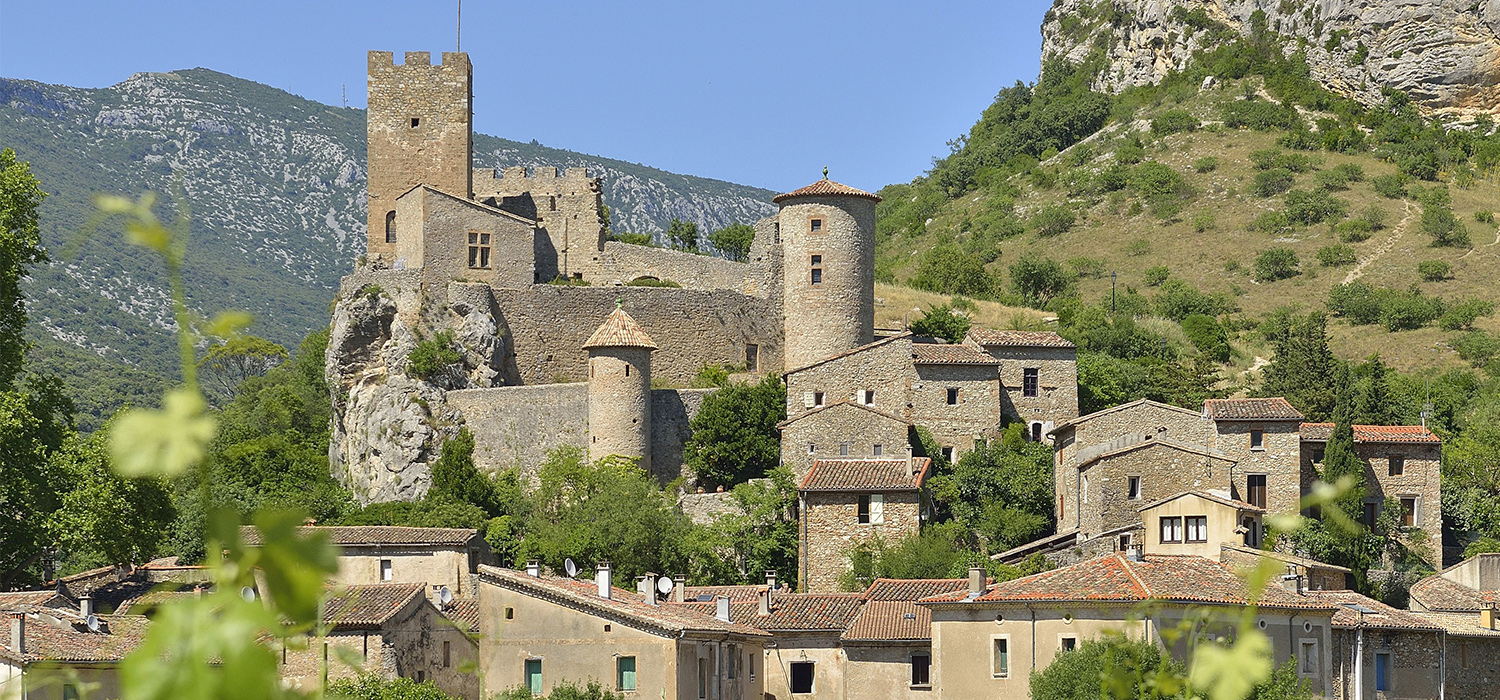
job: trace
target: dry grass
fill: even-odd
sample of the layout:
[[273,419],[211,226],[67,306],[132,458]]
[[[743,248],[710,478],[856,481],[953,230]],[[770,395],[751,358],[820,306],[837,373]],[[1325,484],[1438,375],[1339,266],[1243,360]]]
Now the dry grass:
[[[877,328],[897,329],[904,327],[904,323],[920,318],[923,312],[935,306],[951,302],[952,297],[895,285],[877,284],[875,288],[875,324]],[[1040,324],[1047,314],[1037,310],[1021,307],[1012,307],[989,301],[975,301],[976,308],[972,315],[973,321],[980,326],[997,329],[1005,329],[1024,324],[1029,325]]]

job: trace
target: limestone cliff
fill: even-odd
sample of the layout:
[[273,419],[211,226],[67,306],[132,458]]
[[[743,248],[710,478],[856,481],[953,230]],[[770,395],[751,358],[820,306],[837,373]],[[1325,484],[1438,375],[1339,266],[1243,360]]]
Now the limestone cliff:
[[[487,387],[500,383],[509,338],[487,285],[452,283],[442,309],[426,309],[415,277],[406,274],[362,270],[346,279],[332,314],[329,344],[325,355],[325,377],[335,396],[329,454],[332,472],[364,503],[421,498],[430,486],[430,464],[440,453],[442,443],[457,432],[463,419],[445,400],[448,390]],[[418,378],[408,373],[410,357],[420,340],[448,330],[462,359],[427,376]],[[438,320],[420,323],[417,318]]]
[[1399,88],[1429,112],[1455,114],[1496,113],[1500,105],[1500,0],[1282,0],[1278,2],[1259,0],[1056,0],[1043,22],[1043,61],[1058,56],[1077,64],[1102,51],[1104,62],[1093,87],[1116,93],[1130,86],[1157,83],[1171,70],[1185,67],[1194,53],[1211,44],[1216,22],[1244,35],[1250,32],[1256,11],[1265,12],[1265,26],[1283,37],[1285,52],[1304,51],[1313,77],[1334,91],[1370,105],[1381,102],[1381,87]]

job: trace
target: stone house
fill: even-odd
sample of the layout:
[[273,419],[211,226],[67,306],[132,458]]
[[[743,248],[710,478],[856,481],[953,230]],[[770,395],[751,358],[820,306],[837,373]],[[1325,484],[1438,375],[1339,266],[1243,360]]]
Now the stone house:
[[963,343],[979,348],[999,361],[1002,392],[1002,413],[1006,422],[1017,421],[1026,424],[1028,435],[1035,441],[1040,441],[1058,425],[1078,416],[1076,346],[1056,333],[1048,331],[1024,331],[971,328]]
[[1155,438],[1148,435],[1138,440],[1132,434],[1107,444],[1114,449],[1092,451],[1078,463],[1077,494],[1072,498],[1078,502],[1071,525],[1079,530],[1081,539],[1089,539],[1101,533],[1141,523],[1141,506],[1186,491],[1229,490],[1234,461],[1225,455],[1194,444],[1179,442],[1169,437]]
[[1002,424],[1003,390],[998,377],[1000,361],[967,345],[916,342],[911,345],[913,379],[908,400],[911,422],[929,430],[950,462],[955,462],[978,442],[997,436]]
[[782,461],[798,478],[804,478],[817,461],[825,459],[881,459],[904,458],[910,453],[913,426],[909,421],[867,405],[848,401],[841,401],[817,407],[780,423]]
[[611,690],[641,697],[714,700],[760,700],[767,674],[762,651],[770,635],[754,627],[730,621],[728,597],[715,598],[713,615],[657,600],[654,576],[637,593],[614,587],[608,563],[599,564],[592,582],[543,575],[538,565],[523,572],[489,566],[480,566],[479,616],[481,693],[485,697],[521,685],[536,695],[547,694],[560,683],[598,680]]
[[1475,613],[1438,612],[1414,613],[1423,620],[1442,628],[1439,662],[1442,669],[1442,683],[1435,697],[1456,700],[1479,700],[1493,698],[1500,676],[1496,661],[1500,659],[1500,633],[1494,612],[1488,609]]
[[[345,585],[357,585],[391,583],[415,583],[423,585],[428,597],[435,599],[439,588],[447,587],[454,597],[474,597],[476,589],[474,578],[478,566],[493,561],[492,550],[476,530],[459,528],[431,528],[396,526],[307,526],[297,528],[300,536],[323,532],[338,549],[339,570],[330,582]],[[241,526],[241,536],[249,546],[258,546],[261,541],[260,531],[252,526]]]
[[1167,438],[1179,443],[1203,446],[1207,433],[1201,413],[1162,403],[1142,399],[1059,423],[1051,432],[1054,450],[1054,485],[1057,501],[1054,516],[1061,530],[1068,523],[1072,529],[1078,528],[1081,490],[1080,465],[1097,456],[1127,445],[1146,440]]
[[1339,700],[1356,700],[1364,698],[1379,698],[1383,700],[1413,700],[1444,697],[1442,627],[1417,614],[1397,609],[1349,590],[1331,591],[1309,591],[1308,596],[1337,606],[1333,621],[1333,643],[1335,651],[1331,698]]
[[311,635],[297,643],[279,645],[282,681],[289,687],[311,690],[321,687],[324,680],[335,680],[369,672],[387,678],[405,677],[420,682],[429,681],[451,696],[472,700],[479,699],[479,677],[474,673],[478,646],[463,622],[455,623],[423,595],[427,587],[420,583],[390,583],[341,586],[333,589],[324,607],[323,626],[325,633],[321,640]]
[[1221,544],[1219,558],[1220,562],[1240,570],[1247,570],[1255,567],[1265,560],[1270,559],[1286,570],[1287,574],[1299,576],[1310,590],[1347,590],[1353,585],[1352,573],[1350,569],[1278,551],[1254,548],[1230,542]]
[[[1373,525],[1386,498],[1394,499],[1402,505],[1402,525],[1423,530],[1429,537],[1430,564],[1441,565],[1441,552],[1438,543],[1442,530],[1441,497],[1441,439],[1423,426],[1387,426],[1353,425],[1355,455],[1365,464],[1365,481],[1370,492],[1366,500],[1365,513],[1366,525]],[[1321,466],[1327,442],[1332,437],[1333,423],[1302,423],[1300,429],[1302,446],[1301,467],[1305,484],[1310,484]]]
[[1204,402],[1203,415],[1213,426],[1206,446],[1230,457],[1236,464],[1231,488],[1238,498],[1272,513],[1293,513],[1299,510],[1303,484],[1300,463],[1301,444],[1300,429],[1303,416],[1282,397],[1246,399],[1211,399]]
[[[1227,566],[1199,556],[1113,553],[1058,569],[1010,581],[984,586],[981,570],[973,570],[968,588],[918,601],[932,615],[932,653],[937,660],[933,682],[940,698],[986,697],[1019,700],[1029,697],[1029,677],[1084,641],[1112,631],[1155,642],[1179,658],[1186,656],[1189,640],[1234,635],[1249,595],[1243,580]],[[1274,585],[1261,593],[1255,621],[1271,641],[1276,664],[1295,658],[1299,674],[1310,682],[1315,693],[1330,693],[1332,674],[1331,622],[1336,606]],[[1182,627],[1191,633],[1175,639],[1162,631]]]
[[[121,698],[118,674],[118,664],[143,641],[151,624],[145,617],[132,615],[84,615],[73,609],[20,603],[15,596],[1,602],[6,620],[4,634],[0,638],[0,698],[25,698],[29,700],[73,700],[88,692],[90,698]],[[95,619],[95,628],[90,628],[89,618]]]
[[1219,558],[1224,545],[1238,545],[1255,548],[1260,546],[1263,532],[1262,518],[1264,509],[1208,491],[1187,491],[1163,499],[1139,509],[1143,527],[1143,541],[1144,551],[1166,554],[1201,556],[1207,558]]
[[858,549],[879,539],[889,544],[917,534],[927,516],[925,486],[931,462],[929,458],[906,457],[901,459],[818,459],[799,485],[799,586],[802,591],[816,593],[834,592],[840,589],[840,579],[850,568],[851,556],[859,556]]
[[1469,558],[1434,575],[1423,578],[1410,588],[1409,608],[1421,612],[1476,613],[1500,603],[1500,554],[1486,553]]
[[846,666],[845,677],[850,687],[863,689],[859,696],[868,700],[917,700],[934,697],[935,659],[932,652],[931,612],[915,602],[924,598],[960,590],[967,586],[967,579],[926,579],[914,580],[876,579],[863,594],[864,604],[841,637]]

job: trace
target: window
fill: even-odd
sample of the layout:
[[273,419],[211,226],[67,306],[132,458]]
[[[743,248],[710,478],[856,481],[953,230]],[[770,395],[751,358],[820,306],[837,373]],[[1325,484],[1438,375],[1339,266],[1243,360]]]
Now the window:
[[1392,455],[1388,457],[1388,476],[1399,476],[1404,474],[1404,456]]
[[1317,642],[1312,640],[1303,640],[1300,645],[1300,652],[1298,658],[1298,671],[1300,675],[1307,676],[1312,676],[1318,674],[1318,661]]
[[943,457],[951,464],[956,463],[957,460],[956,455],[956,447],[952,446],[946,446],[941,449]]
[[1391,691],[1390,674],[1390,652],[1376,652],[1375,657],[1375,690],[1378,692]]
[[726,678],[733,679],[737,677],[737,670],[739,658],[737,645],[727,644],[726,661]]
[[1031,425],[1031,438],[1033,442],[1041,442],[1043,435],[1043,424],[1040,422],[1033,422]]
[[1324,448],[1316,448],[1312,450],[1312,462],[1320,464],[1324,461],[1325,452]]
[[1086,504],[1089,502],[1089,489],[1088,476],[1086,475],[1082,475],[1080,481],[1080,491],[1081,501]]
[[392,561],[388,559],[379,560],[380,576],[381,581],[392,581]]
[[451,642],[445,639],[442,644],[442,664],[443,668],[449,668],[451,664]]
[[791,692],[795,694],[813,693],[814,673],[814,663],[807,661],[799,661],[790,663],[790,680]]
[[504,615],[505,619],[510,620],[514,619],[514,607],[506,607]]
[[534,696],[539,696],[543,694],[542,659],[529,659],[525,661],[524,670],[524,676],[529,692]]
[[708,682],[709,678],[708,671],[708,660],[703,658],[698,658],[698,697],[702,700],[707,699]]
[[869,496],[869,522],[872,524],[883,524],[883,494],[873,494]]
[[1184,518],[1186,532],[1185,537],[1185,541],[1191,543],[1203,543],[1207,542],[1207,520],[1206,516],[1188,516]]
[[1118,537],[1117,550],[1118,551],[1124,552],[1129,550],[1131,542],[1131,535],[1127,533],[1128,534],[1123,534]]
[[1182,517],[1162,517],[1160,520],[1160,541],[1163,543],[1181,543],[1182,539]]
[[386,214],[385,221],[385,243],[396,243],[396,211],[390,211]]
[[911,670],[911,686],[926,686],[930,685],[930,675],[931,657],[929,653],[922,652],[912,653],[910,660]]
[[421,120],[417,117],[410,117],[409,122],[411,128],[419,128]]
[[808,443],[807,450],[808,454],[815,454],[815,443]]
[[1255,450],[1264,449],[1264,434],[1262,430],[1251,430],[1249,434],[1250,440],[1250,449]]
[[813,218],[809,220],[809,231],[812,233],[819,233],[823,231],[823,220],[820,218]]
[[1023,371],[1023,396],[1028,397],[1035,397],[1039,395],[1039,368],[1025,368]]
[[1247,476],[1247,502],[1255,506],[1262,508],[1266,508],[1267,474],[1251,474]]
[[1417,505],[1417,499],[1414,497],[1402,497],[1400,500],[1402,507],[1402,526],[1412,527],[1415,525]]
[[839,447],[839,452],[841,457],[845,457],[849,456],[850,451],[850,447],[849,443],[841,443]]
[[992,641],[992,676],[998,678],[1004,678],[1009,676],[1009,669],[1008,638],[994,638]]
[[468,253],[469,268],[476,269],[488,269],[490,265],[490,233],[469,232],[468,237],[469,242]]
[[824,405],[825,400],[825,396],[824,392],[818,391],[820,392],[814,392],[813,398],[815,407],[820,407]]
[[64,684],[62,690],[62,696],[63,700],[79,700],[79,694],[75,685],[69,684]]
[[861,391],[860,402],[866,405],[873,405],[875,397],[875,390],[866,389]]
[[872,447],[872,453],[874,457],[879,457],[883,456],[883,444],[874,444]]
[[626,377],[630,377],[631,367],[629,364],[626,364],[624,369],[624,373]]
[[946,401],[948,405],[957,405],[959,401],[959,388],[955,387],[950,387],[946,389]]
[[745,347],[745,366],[747,372],[758,372],[758,345],[754,344],[747,344]]
[[622,656],[617,658],[616,666],[617,690],[624,691],[633,691],[637,690],[636,665],[636,656]]
[[813,285],[820,285],[823,280],[823,264],[821,255],[810,255],[810,283]]
[[1459,649],[1461,667],[1466,669],[1469,668],[1469,648],[1467,642],[1460,642]]
[[1129,476],[1127,489],[1128,493],[1128,500],[1139,500],[1141,497],[1141,477],[1137,476]]
[[1362,522],[1366,528],[1373,529],[1379,514],[1379,503],[1375,502],[1363,502]]
[[857,514],[858,523],[862,524],[866,524],[870,523],[870,512],[871,504],[869,495],[861,495],[858,497]]
[[426,678],[425,670],[418,670],[416,674],[416,680],[419,684],[425,682]]
[[1243,520],[1242,525],[1245,531],[1243,536],[1244,544],[1249,547],[1258,548],[1261,542],[1259,527],[1253,518],[1247,517]]
[[1074,651],[1077,646],[1077,638],[1074,636],[1064,636],[1060,638],[1060,650],[1064,652]]

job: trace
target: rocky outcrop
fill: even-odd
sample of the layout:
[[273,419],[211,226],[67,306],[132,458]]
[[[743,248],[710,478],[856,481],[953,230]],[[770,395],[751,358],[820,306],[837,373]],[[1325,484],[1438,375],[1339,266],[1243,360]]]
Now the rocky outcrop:
[[1264,13],[1266,28],[1282,36],[1284,52],[1304,51],[1313,76],[1331,90],[1370,105],[1381,103],[1383,86],[1403,90],[1419,105],[1431,113],[1460,115],[1500,112],[1500,0],[1284,0],[1274,3],[1251,0],[1057,0],[1046,16],[1042,28],[1044,61],[1057,56],[1077,64],[1101,53],[1105,64],[1096,76],[1095,89],[1116,93],[1130,86],[1156,83],[1174,69],[1182,69],[1196,52],[1214,44],[1214,26],[1221,25],[1241,34],[1250,33],[1257,10]]
[[[362,503],[417,499],[425,494],[431,483],[431,463],[439,456],[442,444],[462,426],[462,417],[445,399],[448,390],[491,387],[500,384],[510,337],[487,285],[454,283],[447,290],[446,313],[419,313],[423,300],[419,286],[400,272],[363,270],[345,280],[345,290],[335,304],[325,359],[325,378],[334,395],[329,458],[332,471]],[[446,330],[463,359],[426,377],[414,377],[409,373],[410,357],[422,338],[433,338]],[[410,318],[438,318],[434,326],[417,326]]]

